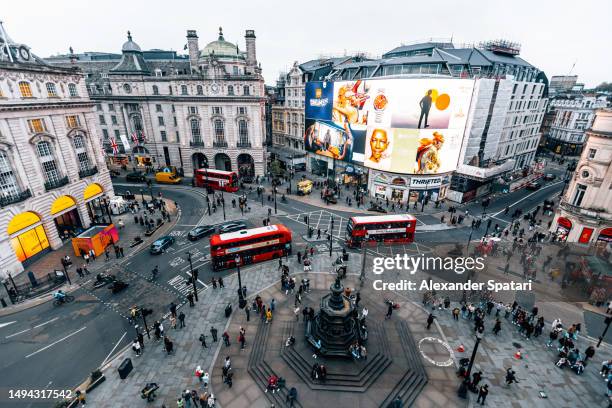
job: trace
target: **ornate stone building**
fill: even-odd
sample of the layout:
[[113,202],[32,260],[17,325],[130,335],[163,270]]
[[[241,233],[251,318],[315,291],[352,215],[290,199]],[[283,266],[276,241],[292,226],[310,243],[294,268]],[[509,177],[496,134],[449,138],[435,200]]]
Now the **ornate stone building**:
[[602,109],[595,112],[595,117],[592,125],[586,132],[586,141],[575,171],[565,194],[562,198],[551,228],[556,240],[586,244],[595,244],[607,247],[612,241],[612,109]]
[[106,194],[113,196],[111,181],[105,163],[92,102],[88,97],[84,74],[76,67],[68,69],[49,65],[32,53],[27,45],[16,43],[4,34],[1,39],[0,68],[0,278],[23,271],[25,266],[50,250],[59,248],[70,235],[88,227],[102,210],[100,202]]
[[[113,137],[122,150],[140,164],[151,162],[154,167],[173,165],[182,169],[187,176],[192,175],[194,168],[208,167],[239,172],[251,176],[264,173],[265,107],[266,97],[261,69],[256,59],[256,38],[253,30],[245,30],[246,51],[241,51],[236,44],[226,41],[220,27],[218,38],[200,49],[196,30],[187,30],[187,56],[178,55],[174,52],[158,50],[142,51],[129,32],[127,41],[122,45],[122,55],[98,53],[72,54],[47,58],[52,64],[80,66],[88,75],[88,87],[91,97],[97,104],[99,122],[107,148],[107,153],[112,155],[108,141]],[[133,135],[141,138],[135,146]]]

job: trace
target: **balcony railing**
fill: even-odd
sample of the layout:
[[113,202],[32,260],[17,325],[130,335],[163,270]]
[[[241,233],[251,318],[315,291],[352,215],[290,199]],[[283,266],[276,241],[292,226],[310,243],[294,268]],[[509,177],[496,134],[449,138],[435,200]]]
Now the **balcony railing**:
[[568,202],[564,200],[560,202],[560,207],[565,210],[572,213],[593,219],[598,220],[612,220],[612,214],[608,212],[602,208],[594,208],[588,209],[573,205]]
[[201,140],[196,140],[194,141],[190,141],[190,146],[193,147],[204,147],[204,142]]
[[88,177],[98,173],[98,169],[97,166],[95,166],[82,170],[79,171],[79,177],[82,179],[86,177]]
[[44,183],[45,190],[48,191],[61,187],[68,184],[69,183],[69,179],[66,175],[65,177],[52,181],[48,181]]
[[237,144],[237,148],[251,148],[251,143],[247,141],[245,142],[238,142]]
[[25,190],[15,194],[10,194],[6,196],[0,197],[0,207],[4,207],[13,204],[18,203],[24,201],[32,196],[31,191],[28,189]]
[[227,142],[225,141],[214,141],[213,143],[213,147],[216,148],[227,148],[228,146]]

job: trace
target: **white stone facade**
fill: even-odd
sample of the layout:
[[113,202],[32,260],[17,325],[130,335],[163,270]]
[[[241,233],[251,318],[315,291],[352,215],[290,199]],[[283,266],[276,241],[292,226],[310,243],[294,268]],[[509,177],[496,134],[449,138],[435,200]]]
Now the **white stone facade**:
[[584,244],[594,244],[609,245],[612,240],[612,110],[606,109],[597,111],[591,128],[586,131],[586,139],[584,148],[567,189],[562,199],[552,224],[551,231],[557,239],[569,242],[578,242]]
[[[99,132],[91,101],[88,96],[84,76],[80,71],[53,67],[40,63],[27,63],[4,61],[0,64],[0,160],[0,190],[2,205],[0,212],[0,278],[4,278],[10,273],[15,275],[24,269],[11,242],[20,233],[41,224],[48,240],[48,250],[57,249],[63,244],[54,220],[69,211],[76,209],[82,227],[86,228],[92,223],[86,202],[96,197],[84,198],[85,189],[95,183],[111,198],[113,193],[110,177],[104,161]],[[41,219],[37,224],[8,234],[9,225],[14,217],[25,212],[33,212]],[[74,201],[74,206],[52,214],[51,208],[55,201],[62,196],[67,196]],[[41,151],[49,151],[49,155],[41,155]]]

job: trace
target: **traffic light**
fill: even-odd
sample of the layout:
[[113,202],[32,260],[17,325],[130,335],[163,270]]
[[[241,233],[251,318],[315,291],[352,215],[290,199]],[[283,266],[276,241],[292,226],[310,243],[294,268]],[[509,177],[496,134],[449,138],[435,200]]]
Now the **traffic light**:
[[143,308],[142,310],[141,308],[142,315],[145,316],[151,315],[153,312],[153,310],[149,308]]
[[304,223],[306,223],[307,225],[308,221],[308,216],[306,215],[304,215],[303,220],[304,218]]

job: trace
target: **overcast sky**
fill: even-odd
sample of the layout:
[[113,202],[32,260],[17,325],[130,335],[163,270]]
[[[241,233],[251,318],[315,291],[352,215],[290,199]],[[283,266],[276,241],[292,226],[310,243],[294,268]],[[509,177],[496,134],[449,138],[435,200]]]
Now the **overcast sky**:
[[549,76],[569,73],[575,63],[572,73],[589,87],[612,79],[610,67],[612,63],[612,25],[608,22],[612,13],[612,1],[606,0],[514,0],[503,3],[489,0],[386,1],[342,0],[309,0],[305,1],[255,0],[212,1],[178,0],[107,0],[101,1],[79,0],[5,0],[0,16],[9,35],[16,41],[29,45],[35,54],[43,57],[58,53],[66,53],[70,45],[76,52],[93,51],[119,52],[128,28],[142,49],[159,48],[183,51],[187,29],[197,29],[201,48],[217,38],[218,27],[222,26],[226,40],[239,44],[243,51],[245,29],[254,29],[257,37],[257,56],[262,66],[266,82],[270,84],[296,60],[302,62],[324,55],[339,55],[359,51],[377,56],[401,44],[432,38],[454,38],[455,43],[472,43],[490,39],[502,38],[520,42],[522,46],[521,57],[544,71]]

